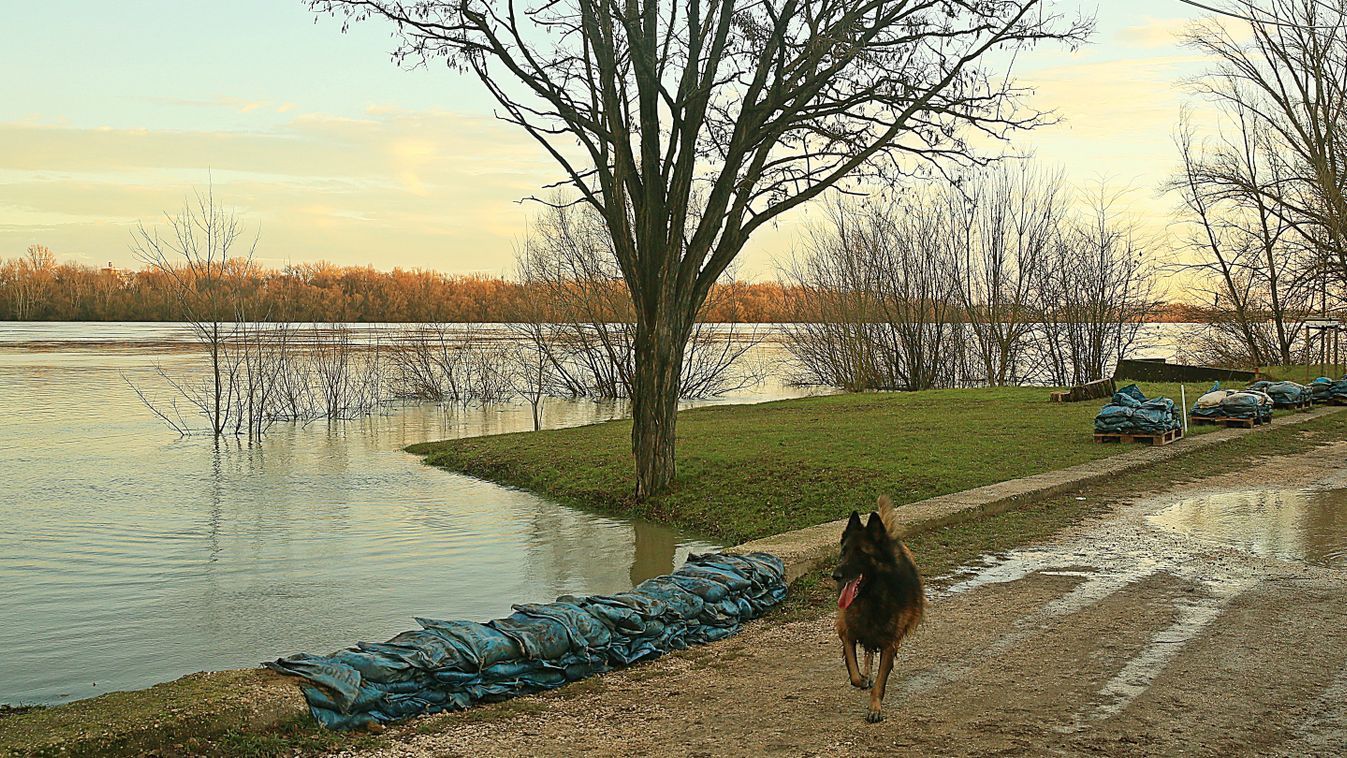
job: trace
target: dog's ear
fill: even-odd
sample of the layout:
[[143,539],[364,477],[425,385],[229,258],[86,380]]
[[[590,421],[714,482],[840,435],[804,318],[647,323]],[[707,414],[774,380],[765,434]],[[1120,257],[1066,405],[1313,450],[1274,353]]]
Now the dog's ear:
[[888,537],[887,530],[880,515],[876,512],[870,512],[865,528],[872,537]]
[[857,510],[853,510],[850,515],[848,522],[844,530],[842,538],[844,542],[847,536],[863,528],[860,516]]

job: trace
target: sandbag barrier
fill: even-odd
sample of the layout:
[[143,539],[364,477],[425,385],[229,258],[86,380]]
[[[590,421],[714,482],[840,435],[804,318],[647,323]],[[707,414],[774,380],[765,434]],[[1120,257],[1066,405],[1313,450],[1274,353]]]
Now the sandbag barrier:
[[1110,402],[1101,409],[1094,420],[1095,434],[1162,435],[1183,426],[1172,399],[1161,397],[1148,399],[1134,383],[1115,392]]
[[734,635],[743,622],[756,618],[785,598],[787,589],[783,561],[768,553],[692,555],[676,572],[645,581],[630,591],[607,596],[561,596],[553,603],[516,605],[511,616],[485,623],[415,619],[422,629],[401,633],[385,643],[364,643],[324,656],[300,654],[263,664],[271,669],[307,680],[301,687],[314,718],[324,727],[336,729],[364,728],[397,722],[416,715],[464,709],[479,702],[493,702],[552,688],[642,660]]

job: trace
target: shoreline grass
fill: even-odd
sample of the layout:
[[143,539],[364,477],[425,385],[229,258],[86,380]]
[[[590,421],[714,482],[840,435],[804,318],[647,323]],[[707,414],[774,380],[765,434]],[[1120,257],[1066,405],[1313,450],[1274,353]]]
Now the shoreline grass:
[[[432,465],[533,492],[582,509],[661,522],[730,545],[844,517],[853,509],[869,509],[877,494],[886,493],[901,504],[1083,463],[1128,451],[1134,446],[1095,444],[1091,421],[1104,401],[1051,403],[1048,388],[1021,387],[890,393],[851,393],[747,405],[707,407],[680,412],[678,424],[677,478],[670,492],[643,502],[635,501],[630,446],[630,419],[579,427],[422,443],[406,448]],[[1179,403],[1179,384],[1143,383],[1146,396],[1167,396]],[[1189,384],[1189,402],[1207,388]],[[1214,427],[1193,427],[1189,434],[1204,434]]]

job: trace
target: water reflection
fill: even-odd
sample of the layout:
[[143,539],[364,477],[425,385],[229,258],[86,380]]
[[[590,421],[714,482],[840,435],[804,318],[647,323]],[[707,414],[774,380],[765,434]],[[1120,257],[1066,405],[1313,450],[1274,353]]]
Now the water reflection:
[[1347,490],[1261,490],[1224,493],[1184,500],[1151,516],[1148,520],[1154,525],[1239,548],[1260,556],[1301,561],[1338,567],[1347,567]]

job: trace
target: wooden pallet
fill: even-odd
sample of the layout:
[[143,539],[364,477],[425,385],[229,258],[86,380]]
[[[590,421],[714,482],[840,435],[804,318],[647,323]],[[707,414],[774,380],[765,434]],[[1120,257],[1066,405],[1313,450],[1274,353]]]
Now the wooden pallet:
[[1298,410],[1310,408],[1314,404],[1312,400],[1304,400],[1296,403],[1274,405],[1275,410]]
[[1271,419],[1218,417],[1189,416],[1190,425],[1218,425],[1230,428],[1252,428],[1256,426],[1271,423]]
[[1094,433],[1094,439],[1095,443],[1132,443],[1143,442],[1155,446],[1167,445],[1183,437],[1183,429],[1176,429],[1160,434],[1143,434],[1121,433],[1112,434],[1106,433]]

